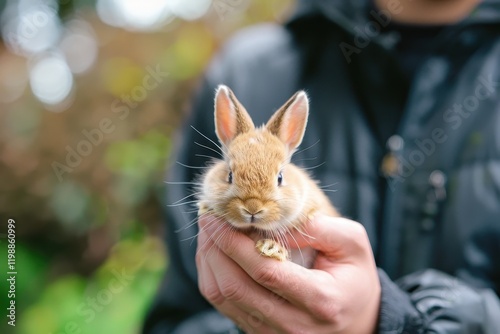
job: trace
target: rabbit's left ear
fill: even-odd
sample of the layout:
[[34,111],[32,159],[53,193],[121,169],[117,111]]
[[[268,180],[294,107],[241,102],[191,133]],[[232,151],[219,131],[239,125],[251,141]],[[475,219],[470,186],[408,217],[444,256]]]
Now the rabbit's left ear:
[[299,91],[290,98],[271,118],[266,125],[266,128],[272,133],[280,138],[283,143],[285,143],[290,151],[294,150],[299,146],[302,141],[307,123],[309,106],[309,103],[307,95],[304,91]]

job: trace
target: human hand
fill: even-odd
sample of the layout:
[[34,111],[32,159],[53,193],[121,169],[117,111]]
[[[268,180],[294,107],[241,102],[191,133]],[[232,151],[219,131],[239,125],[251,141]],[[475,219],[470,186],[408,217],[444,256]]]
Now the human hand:
[[255,242],[245,234],[237,232],[222,220],[214,217],[200,217],[199,224],[200,230],[196,260],[198,271],[198,282],[201,293],[217,310],[230,318],[247,333],[371,333],[375,331],[377,323],[381,289],[376,267],[370,245],[365,229],[358,223],[342,218],[336,218],[318,215],[305,226],[304,230],[311,238],[295,236],[301,247],[308,245],[319,251],[312,269],[307,269],[289,261],[280,262],[260,255],[255,249]]

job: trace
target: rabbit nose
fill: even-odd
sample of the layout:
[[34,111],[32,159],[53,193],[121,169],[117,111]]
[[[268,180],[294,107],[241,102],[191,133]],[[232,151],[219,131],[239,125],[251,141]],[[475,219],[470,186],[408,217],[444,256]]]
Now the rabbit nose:
[[263,206],[262,202],[256,199],[250,199],[245,201],[245,211],[252,215],[255,215],[263,211],[262,206],[263,208]]
[[250,217],[250,222],[252,223],[254,222],[256,217],[254,216],[256,215],[263,212],[262,203],[258,200],[254,199],[250,199],[250,200],[245,201],[243,211],[252,217]]

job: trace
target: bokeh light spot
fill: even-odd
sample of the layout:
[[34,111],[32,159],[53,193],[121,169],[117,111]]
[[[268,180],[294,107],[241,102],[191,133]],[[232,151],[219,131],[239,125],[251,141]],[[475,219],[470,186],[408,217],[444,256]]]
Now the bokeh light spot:
[[8,3],[6,8],[2,16],[2,32],[3,38],[10,50],[18,54],[29,55],[39,53],[48,49],[56,45],[59,39],[61,26],[59,18],[57,15],[57,6],[54,1],[21,1],[17,3],[13,1]]
[[90,26],[83,21],[79,20],[73,20],[67,24],[68,27],[61,42],[60,47],[65,56],[69,67],[74,74],[79,74],[89,70],[96,60],[98,53],[98,45],[92,30]]
[[73,86],[73,76],[68,66],[62,57],[55,55],[49,55],[42,58],[35,62],[30,72],[30,82],[31,88],[35,96],[42,102],[51,105],[56,105],[63,102],[69,95]]
[[91,222],[86,222],[84,218],[89,202],[89,197],[88,193],[84,188],[77,184],[72,182],[66,181],[66,182],[56,185],[51,199],[51,206],[61,223],[74,231],[80,231],[82,232],[86,230]]
[[211,0],[192,0],[188,1],[182,0],[172,0],[168,2],[171,11],[177,16],[185,20],[194,20],[199,18],[206,14],[212,2]]
[[113,26],[127,28],[133,30],[153,30],[172,20],[173,16],[169,8],[168,1],[160,0],[150,0],[146,1],[140,0],[98,0],[97,5],[97,11],[100,18],[106,23]]

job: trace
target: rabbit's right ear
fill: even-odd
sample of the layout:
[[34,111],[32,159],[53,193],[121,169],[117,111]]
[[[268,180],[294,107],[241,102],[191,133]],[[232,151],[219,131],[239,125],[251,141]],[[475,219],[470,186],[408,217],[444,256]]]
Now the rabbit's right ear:
[[226,85],[220,85],[217,89],[215,99],[215,123],[216,133],[221,143],[227,146],[236,136],[254,129],[255,127],[249,115],[245,109],[237,99],[233,92]]
[[307,95],[304,91],[299,91],[290,98],[271,118],[266,125],[266,128],[272,133],[280,138],[283,143],[287,146],[290,152],[293,152],[300,144],[303,138],[307,122],[309,106],[309,101]]

